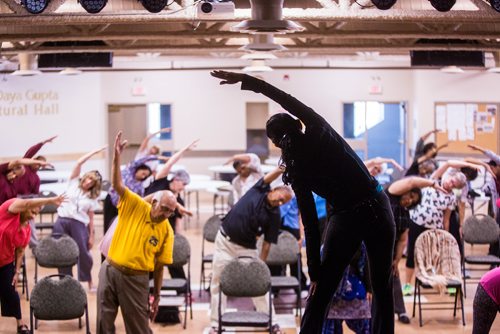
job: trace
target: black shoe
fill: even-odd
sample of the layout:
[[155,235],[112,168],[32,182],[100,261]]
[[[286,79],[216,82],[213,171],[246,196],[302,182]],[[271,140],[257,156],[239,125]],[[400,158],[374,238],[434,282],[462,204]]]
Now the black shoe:
[[17,334],[30,334],[30,331],[27,325],[20,325],[22,326],[18,326],[17,330]]
[[410,319],[406,313],[401,313],[403,314],[398,314],[398,321],[404,324],[410,324]]

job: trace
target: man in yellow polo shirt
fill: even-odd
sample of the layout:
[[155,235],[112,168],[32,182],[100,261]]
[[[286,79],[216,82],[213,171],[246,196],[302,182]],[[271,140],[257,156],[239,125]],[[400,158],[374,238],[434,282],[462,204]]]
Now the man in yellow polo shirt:
[[[149,319],[153,320],[158,310],[164,265],[172,263],[174,234],[167,219],[174,212],[177,203],[174,195],[169,191],[160,191],[153,194],[151,205],[124,186],[120,171],[120,156],[127,143],[121,139],[122,133],[118,132],[115,140],[112,170],[112,185],[119,196],[118,209],[118,224],[112,239],[107,259],[101,266],[99,277],[97,308],[97,333],[115,333],[115,327],[114,323],[119,306],[121,308],[126,332],[132,334],[150,334]],[[153,272],[154,280],[154,299],[148,312],[149,296],[149,272]]]

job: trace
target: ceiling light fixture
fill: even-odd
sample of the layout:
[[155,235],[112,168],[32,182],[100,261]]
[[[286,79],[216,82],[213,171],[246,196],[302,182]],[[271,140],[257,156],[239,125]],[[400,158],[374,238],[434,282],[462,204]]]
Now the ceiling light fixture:
[[37,69],[36,55],[27,53],[21,53],[18,55],[19,61],[19,69],[11,73],[11,75],[18,76],[33,76],[41,74],[42,72]]
[[489,0],[491,7],[498,12],[500,12],[500,0]]
[[391,8],[397,1],[398,0],[372,0],[373,5],[379,9],[383,10],[387,10]]
[[252,53],[245,54],[239,58],[242,58],[240,59],[253,60],[264,60],[277,59],[277,58],[274,54],[270,53],[259,52],[256,52]]
[[269,72],[274,70],[269,66],[266,65],[265,60],[253,60],[252,59],[251,64],[252,65],[244,67],[243,70],[245,72],[253,72],[251,73],[258,72]]
[[441,72],[452,74],[455,74],[464,73],[464,70],[459,67],[458,67],[454,65],[450,65],[452,66],[447,66],[440,68]]
[[446,12],[450,11],[453,6],[455,5],[456,1],[457,0],[430,0],[431,5],[437,10],[441,12]]
[[168,0],[140,0],[141,3],[145,9],[152,13],[158,13],[164,9],[168,3]]
[[34,14],[39,14],[43,12],[47,7],[50,1],[51,0],[21,0],[21,4],[29,13]]
[[244,33],[290,33],[298,31],[302,31],[306,28],[295,22],[290,20],[283,20],[282,16],[283,4],[284,0],[250,0],[251,8],[251,19],[243,21],[231,28],[232,31],[238,31]]
[[282,51],[287,50],[287,48],[279,44],[274,43],[274,37],[272,33],[268,33],[266,34],[256,34],[249,36],[250,43],[243,46],[239,50],[248,51],[260,51],[265,52],[278,51]]
[[107,0],[79,0],[80,5],[89,13],[94,14],[99,13],[106,5],[107,4]]
[[78,75],[83,73],[82,71],[76,68],[69,67],[60,71],[59,74],[64,75]]

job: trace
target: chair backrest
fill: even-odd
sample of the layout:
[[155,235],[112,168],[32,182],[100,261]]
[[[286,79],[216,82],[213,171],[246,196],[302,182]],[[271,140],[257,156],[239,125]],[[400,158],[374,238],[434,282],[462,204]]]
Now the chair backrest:
[[37,282],[32,290],[30,298],[30,305],[33,310],[34,315],[37,319],[46,320],[63,320],[79,318],[84,315],[86,304],[87,306],[87,297],[85,291],[80,283],[72,277],[63,275],[52,275],[43,278]]
[[[57,212],[58,206],[54,204],[47,204],[43,206],[39,213],[40,214],[52,214]],[[56,197],[58,195],[52,191],[42,191],[39,193],[39,197],[46,198],[52,197]]]
[[191,251],[189,242],[185,236],[178,234],[176,234],[174,238],[173,255],[173,263],[168,266],[175,266],[177,267],[185,265],[189,261],[190,257],[190,253]]
[[[271,244],[270,250],[266,262],[269,265],[281,265],[292,264],[297,263],[298,259],[299,248],[297,239],[293,235],[287,231],[281,231],[280,235],[279,233],[277,244]],[[259,238],[258,245],[258,249],[260,250],[264,238]]]
[[226,265],[221,274],[220,281],[221,292],[228,296],[239,297],[252,297],[265,295],[269,290],[271,286],[271,275],[269,269],[265,263],[259,259],[255,258],[239,258],[233,260]]
[[426,231],[419,236],[415,243],[415,265],[417,277],[419,276],[419,272],[424,275],[442,275],[450,278],[452,277],[461,278],[461,259],[458,245],[454,237],[447,231],[439,229],[432,229]]
[[490,216],[482,214],[476,214],[470,216],[464,221],[463,232],[464,241],[471,244],[489,244],[494,242],[498,240],[500,231],[499,227],[494,218]]
[[218,215],[214,215],[207,220],[203,227],[203,237],[206,241],[214,243],[217,234],[222,223],[221,217]]
[[50,237],[45,238],[40,240],[39,244],[37,246],[33,251],[38,264],[43,267],[55,268],[62,267],[72,266],[77,263],[79,254],[79,248],[75,241],[67,235],[64,235],[57,239]]

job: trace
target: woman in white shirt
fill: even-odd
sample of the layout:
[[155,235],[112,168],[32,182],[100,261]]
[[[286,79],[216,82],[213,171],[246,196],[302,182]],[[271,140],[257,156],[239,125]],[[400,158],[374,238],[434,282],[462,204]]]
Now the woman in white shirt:
[[[106,147],[90,152],[78,159],[77,163],[73,170],[69,180],[68,188],[66,192],[67,200],[57,209],[58,216],[53,229],[53,236],[58,237],[63,234],[67,234],[77,243],[79,248],[78,269],[78,280],[84,282],[88,282],[89,290],[93,288],[92,283],[91,272],[93,261],[90,251],[94,243],[94,210],[99,209],[98,199],[101,190],[102,178],[101,174],[96,170],[85,173],[80,179],[81,166],[89,159],[93,156],[105,150]],[[60,268],[59,273],[72,276],[72,268]]]

